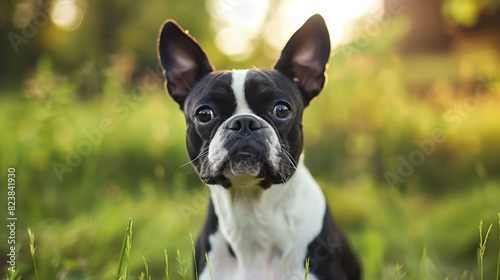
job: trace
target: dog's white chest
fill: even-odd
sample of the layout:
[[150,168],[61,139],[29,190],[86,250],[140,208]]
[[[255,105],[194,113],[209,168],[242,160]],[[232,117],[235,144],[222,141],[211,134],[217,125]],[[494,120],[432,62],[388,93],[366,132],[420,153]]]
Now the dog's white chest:
[[[286,184],[273,186],[267,190],[256,188],[252,191],[246,191],[241,189],[229,191],[219,186],[210,186],[213,203],[219,222],[218,230],[210,238],[211,250],[208,254],[212,269],[214,279],[220,280],[227,279],[235,280],[276,279],[304,279],[305,272],[304,265],[308,245],[320,232],[325,211],[326,203],[322,192],[301,161],[294,176]],[[208,264],[200,276],[201,280],[210,279]],[[231,246],[236,258],[230,253],[227,243]],[[316,279],[313,275],[309,275],[308,279]]]

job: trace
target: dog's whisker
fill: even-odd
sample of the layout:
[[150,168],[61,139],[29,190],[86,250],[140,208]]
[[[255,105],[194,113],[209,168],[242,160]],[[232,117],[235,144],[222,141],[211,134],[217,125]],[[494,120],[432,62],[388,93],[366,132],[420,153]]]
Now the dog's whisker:
[[286,149],[282,147],[281,151],[284,155],[284,156],[289,162],[294,169],[297,170],[297,165],[295,161],[291,155]]
[[181,165],[179,168],[182,168],[190,164],[191,164],[202,157],[208,154],[209,150],[209,148],[207,148],[201,152],[200,153],[199,155],[192,160],[186,163]]

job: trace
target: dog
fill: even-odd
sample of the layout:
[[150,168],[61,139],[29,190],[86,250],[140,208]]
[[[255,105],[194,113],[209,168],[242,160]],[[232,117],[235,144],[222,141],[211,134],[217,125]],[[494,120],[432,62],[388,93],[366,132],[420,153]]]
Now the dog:
[[211,189],[207,215],[195,247],[196,270],[200,280],[248,280],[305,279],[307,265],[309,269],[307,280],[361,279],[360,266],[340,230],[335,224],[324,195],[304,164],[302,157],[303,141],[302,117],[303,111],[320,92],[325,84],[325,72],[330,55],[330,40],[326,25],[321,15],[314,15],[291,37],[274,66],[274,70],[258,69],[223,71],[215,71],[207,56],[198,43],[173,20],[167,21],[160,30],[158,45],[159,61],[164,71],[166,92],[179,104],[185,116],[187,126],[186,133],[187,152],[200,179]]

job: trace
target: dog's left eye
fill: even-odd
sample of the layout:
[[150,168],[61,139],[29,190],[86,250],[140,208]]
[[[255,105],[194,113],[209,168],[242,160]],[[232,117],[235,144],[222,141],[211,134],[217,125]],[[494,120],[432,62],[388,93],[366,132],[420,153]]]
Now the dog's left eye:
[[196,114],[196,118],[201,122],[204,123],[208,122],[214,118],[214,114],[212,110],[210,108],[206,108],[206,107],[198,110]]
[[290,112],[290,110],[288,106],[284,104],[277,104],[274,108],[272,112],[274,116],[278,117],[279,118],[283,119],[289,116]]

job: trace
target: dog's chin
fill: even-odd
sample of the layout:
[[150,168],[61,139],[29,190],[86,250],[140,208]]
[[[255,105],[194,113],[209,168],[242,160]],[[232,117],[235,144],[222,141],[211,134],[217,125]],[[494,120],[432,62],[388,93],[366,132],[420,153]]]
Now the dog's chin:
[[244,175],[247,175],[254,178],[259,178],[257,177],[262,176],[262,172],[264,164],[253,154],[245,152],[242,152],[232,157],[229,161],[228,159],[222,174],[226,177],[230,178],[237,177]]
[[208,168],[204,174],[200,174],[203,182],[212,185],[214,184],[221,185],[226,188],[235,187],[244,187],[252,185],[259,185],[263,188],[268,188],[273,184],[278,183],[282,183],[281,178],[278,176],[279,172],[275,170],[268,162],[258,157],[254,154],[245,152],[241,152],[237,154],[226,158],[221,163],[217,164],[218,168]]

